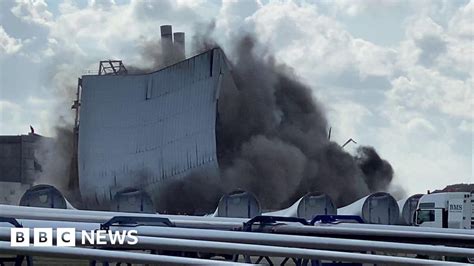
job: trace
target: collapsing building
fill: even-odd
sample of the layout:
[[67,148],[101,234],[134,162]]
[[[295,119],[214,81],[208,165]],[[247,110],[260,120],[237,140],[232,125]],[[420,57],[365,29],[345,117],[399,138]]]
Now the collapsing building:
[[[125,189],[135,189],[144,190],[150,195],[159,195],[169,182],[197,173],[213,178],[218,176],[218,165],[216,131],[218,122],[219,92],[223,86],[234,87],[225,56],[221,50],[216,48],[177,63],[155,72],[144,74],[127,74],[122,65],[117,66],[120,71],[109,71],[110,75],[85,75],[80,80],[80,108],[78,125],[78,161],[79,183],[82,199],[86,206],[109,206],[116,193]],[[180,34],[174,37],[180,47],[174,49],[170,43],[171,27],[162,27],[162,32],[164,55],[178,50],[179,58],[184,57],[184,36]]]
[[[328,140],[327,132],[328,124],[321,105],[313,99],[311,88],[302,83],[287,67],[277,64],[272,57],[255,50],[255,40],[250,36],[244,36],[234,44],[234,62],[229,63],[222,49],[212,48],[212,40],[202,40],[203,53],[184,60],[184,34],[172,34],[171,26],[162,26],[161,55],[150,59],[158,71],[152,72],[124,66],[120,60],[101,61],[98,75],[87,75],[79,79],[77,98],[73,106],[76,110],[76,138],[78,182],[85,207],[107,209],[114,205],[115,194],[124,191],[147,192],[158,210],[183,213],[208,213],[214,209],[220,196],[233,190],[245,190],[255,195],[264,209],[272,210],[286,208],[308,192],[320,191],[332,198],[336,206],[344,206],[371,193],[386,190],[393,177],[393,171],[389,163],[381,158],[372,147],[359,147],[356,155],[349,154],[338,144]],[[146,204],[133,207],[145,212]],[[155,50],[155,45],[144,50],[148,53]],[[352,186],[334,186],[343,182]]]

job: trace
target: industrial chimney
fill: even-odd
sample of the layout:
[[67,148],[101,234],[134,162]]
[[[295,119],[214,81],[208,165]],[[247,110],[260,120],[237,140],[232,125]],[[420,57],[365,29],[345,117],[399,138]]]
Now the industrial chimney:
[[175,57],[176,61],[184,60],[185,58],[185,33],[183,32],[176,32],[173,34],[174,38],[174,45]]
[[162,25],[161,27],[160,25],[161,35],[162,53],[163,59],[163,63],[165,66],[171,64],[173,61],[173,43],[172,26],[170,25]]

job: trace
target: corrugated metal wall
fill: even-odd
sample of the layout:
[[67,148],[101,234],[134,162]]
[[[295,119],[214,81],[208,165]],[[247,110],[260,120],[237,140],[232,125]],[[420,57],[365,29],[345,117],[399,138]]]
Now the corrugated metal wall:
[[35,152],[38,148],[40,140],[44,138],[38,135],[37,135],[21,135],[17,136],[0,136],[0,182],[18,182],[24,184],[31,184],[34,180],[36,174],[38,174],[39,169],[35,169]]
[[204,169],[216,174],[218,170],[215,132],[218,89],[226,69],[224,55],[220,49],[214,49],[156,72],[142,75],[98,76],[83,76],[80,116],[79,139],[79,182],[83,200],[92,205],[108,203],[117,191],[128,187],[143,188],[152,196],[163,188],[164,180],[183,177],[197,169]]

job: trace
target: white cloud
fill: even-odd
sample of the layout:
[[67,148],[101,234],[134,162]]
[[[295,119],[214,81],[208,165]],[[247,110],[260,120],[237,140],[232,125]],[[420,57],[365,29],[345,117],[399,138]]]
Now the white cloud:
[[93,8],[102,9],[107,9],[111,8],[111,7],[116,5],[115,1],[113,0],[88,0],[88,6]]
[[21,116],[21,106],[15,103],[7,101],[0,101],[0,118],[1,124],[0,122],[2,132],[7,132],[11,130],[9,128],[13,127],[13,131],[17,129],[17,125],[15,125],[20,118]]
[[8,101],[0,100],[0,134],[5,135],[5,134],[9,135],[26,134],[29,130],[29,126],[32,125],[35,129],[36,133],[47,135],[53,134],[51,117],[53,113],[51,107],[51,101],[44,99],[30,97],[23,103],[16,103]]
[[472,134],[474,139],[474,121],[462,120],[458,127],[461,131],[464,131]]
[[472,1],[466,6],[460,7],[458,11],[454,13],[453,17],[444,26],[437,22],[427,15],[415,16],[408,20],[406,28],[406,39],[401,45],[400,49],[401,53],[399,62],[400,68],[405,69],[417,64],[421,64],[428,68],[448,72],[452,75],[453,71],[459,74],[473,75],[474,71],[474,46],[471,40],[474,36],[473,32],[468,30],[473,28],[474,22],[474,4]]
[[[472,78],[474,71],[474,48],[471,40],[460,37],[452,26],[445,28],[424,13],[420,16],[411,18],[406,28],[406,40],[400,44],[400,56],[397,65],[400,75],[392,80],[392,89],[386,93],[388,104],[396,108],[398,106],[433,114],[437,112],[459,119],[467,119],[472,120],[473,109]],[[472,9],[472,2],[464,7],[460,7],[451,20],[450,25],[468,23],[463,20],[466,10]]]
[[442,27],[434,21],[431,17],[427,16],[422,16],[420,17],[415,17],[408,21],[407,29],[406,33],[409,38],[420,39],[426,36],[431,36],[429,35],[435,36],[442,35],[444,31]]
[[15,5],[11,10],[12,13],[19,18],[27,22],[31,23],[45,26],[49,26],[52,22],[53,15],[48,9],[47,3],[43,0],[17,0]]
[[472,171],[470,163],[471,159],[456,152],[452,147],[448,138],[453,137],[448,135],[440,135],[433,131],[433,126],[427,121],[422,118],[414,118],[405,123],[398,121],[393,121],[389,127],[380,130],[377,140],[379,150],[384,157],[390,161],[395,170],[396,178],[402,183],[404,188],[410,193],[422,193],[429,189],[431,190],[444,188],[448,184],[468,182],[472,175]]
[[379,8],[392,8],[395,6],[400,5],[400,1],[394,0],[367,0],[363,1],[341,0],[335,0],[337,1],[330,2],[335,11],[351,16],[355,16],[360,15],[368,10],[371,10]]
[[[342,27],[338,22],[329,17],[319,14],[316,7],[298,5],[291,2],[282,3],[278,2],[274,2],[265,5],[252,16],[252,21],[255,25],[257,35],[262,42],[268,44],[275,49],[277,59],[281,60],[292,66],[301,66],[300,69],[310,70],[317,75],[324,75],[328,73],[340,73],[349,65],[353,62],[353,56],[348,48],[351,44],[351,37]],[[323,66],[320,62],[324,62]]]
[[73,0],[64,0],[66,1],[62,1],[58,6],[58,9],[60,14],[66,14],[70,13],[77,12],[79,9],[76,4]]
[[439,72],[421,67],[415,67],[405,76],[399,77],[392,81],[392,88],[386,94],[389,104],[396,106],[402,106],[414,110],[419,110],[429,112],[434,112],[439,111],[446,114],[461,118],[472,119],[473,110],[472,109],[472,80],[463,81],[449,78],[442,75]]
[[458,36],[463,37],[472,38],[474,35],[474,1],[472,0],[465,6],[460,8],[449,22],[449,26],[452,32],[456,33]]
[[248,1],[228,0],[224,0],[218,14],[216,21],[216,28],[224,34],[227,39],[231,34],[235,34],[236,32],[241,30],[247,26],[246,22],[261,6],[257,1],[253,0]]
[[0,56],[3,54],[8,54],[6,55],[17,53],[22,47],[22,41],[19,39],[14,38],[8,35],[8,34],[4,29],[2,25],[0,25]]
[[395,49],[381,47],[367,41],[359,39],[353,39],[352,42],[352,51],[354,54],[356,63],[358,67],[362,79],[368,75],[381,76],[389,76],[392,74],[397,53]]
[[360,139],[363,134],[364,127],[362,127],[373,114],[369,109],[362,105],[349,100],[344,99],[333,101],[327,105],[329,119],[332,130],[332,139],[342,145],[345,141],[352,137],[355,141],[360,141]]
[[363,80],[370,76],[388,76],[392,74],[397,51],[393,49],[376,45],[368,41],[358,38],[354,38],[336,18],[321,13],[317,6],[306,4],[297,4],[293,2],[271,2],[260,7],[252,16],[243,18],[239,23],[234,21],[234,24],[245,25],[255,31],[260,41],[274,50],[277,59],[297,69],[300,75],[304,77],[310,77],[314,80],[330,76],[335,78],[349,72],[355,72],[359,80]]

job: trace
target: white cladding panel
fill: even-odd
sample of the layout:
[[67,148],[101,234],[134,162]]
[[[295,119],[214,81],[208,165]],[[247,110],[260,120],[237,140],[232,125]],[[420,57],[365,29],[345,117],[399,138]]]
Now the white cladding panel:
[[79,136],[79,179],[82,198],[88,203],[99,204],[109,203],[117,191],[127,188],[145,189],[152,197],[157,192],[163,180],[182,177],[197,169],[206,169],[216,173],[218,167],[216,153],[216,141],[215,130],[218,90],[221,73],[228,72],[220,69],[226,67],[223,53],[218,49],[214,49],[156,72],[140,75],[96,76],[83,76],[82,83]]

